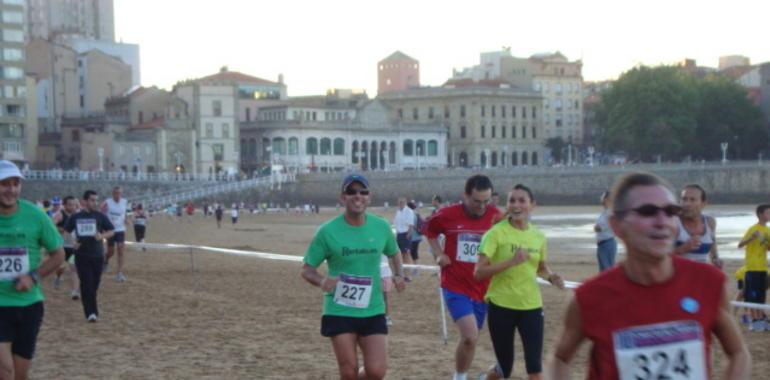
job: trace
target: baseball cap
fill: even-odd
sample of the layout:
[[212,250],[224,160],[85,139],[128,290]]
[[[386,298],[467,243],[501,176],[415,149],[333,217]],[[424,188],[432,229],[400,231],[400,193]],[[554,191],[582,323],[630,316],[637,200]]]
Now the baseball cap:
[[369,189],[369,185],[368,181],[363,175],[357,174],[350,174],[344,178],[342,185],[342,191],[345,191],[349,185],[355,182],[359,182],[365,189]]
[[6,160],[0,160],[0,181],[9,178],[17,177],[22,179],[24,178],[21,173],[17,166],[13,162]]
[[62,202],[60,197],[57,196],[53,196],[51,200],[51,204],[56,205],[61,205]]

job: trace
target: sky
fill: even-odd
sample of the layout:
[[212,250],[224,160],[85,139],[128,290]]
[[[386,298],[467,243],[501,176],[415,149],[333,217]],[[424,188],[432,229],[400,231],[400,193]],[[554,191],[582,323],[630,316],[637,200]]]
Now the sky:
[[696,59],[699,65],[716,67],[720,56],[737,54],[749,57],[752,63],[770,61],[770,36],[764,27],[770,4],[763,1],[622,0],[608,1],[586,0],[516,1],[348,0],[114,0],[116,40],[140,45],[142,85],[170,89],[177,81],[214,74],[224,65],[231,70],[274,81],[283,73],[290,96],[321,94],[330,88],[363,88],[372,96],[376,95],[378,61],[398,50],[420,61],[421,85],[441,85],[458,69],[478,64],[480,52],[495,51],[509,45],[514,56],[525,57],[542,52],[560,51],[571,60],[582,59],[584,80],[615,79],[622,73],[640,64],[649,65],[670,64],[688,57]]

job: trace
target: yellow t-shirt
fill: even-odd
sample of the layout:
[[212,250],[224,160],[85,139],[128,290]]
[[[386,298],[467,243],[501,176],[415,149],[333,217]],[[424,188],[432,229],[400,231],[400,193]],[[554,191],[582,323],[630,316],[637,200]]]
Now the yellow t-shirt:
[[745,265],[737,269],[735,273],[735,279],[738,281],[743,281],[745,278],[745,274],[747,270]]
[[766,226],[758,224],[755,224],[746,232],[742,240],[746,240],[756,231],[760,231],[761,235],[759,238],[752,241],[745,246],[745,265],[748,271],[767,271],[768,269],[767,251],[770,244],[770,229]]
[[547,249],[545,236],[539,229],[530,223],[525,231],[514,228],[507,220],[495,225],[483,236],[479,251],[488,258],[491,264],[511,259],[519,248],[527,250],[529,254],[528,261],[509,268],[493,276],[485,297],[485,302],[491,302],[498,306],[515,310],[529,310],[541,308],[543,304],[540,288],[537,282],[537,271],[540,262],[546,259]]

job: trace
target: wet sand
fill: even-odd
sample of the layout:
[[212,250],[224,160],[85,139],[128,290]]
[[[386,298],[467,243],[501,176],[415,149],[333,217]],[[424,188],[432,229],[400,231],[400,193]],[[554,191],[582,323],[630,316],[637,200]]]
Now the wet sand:
[[[51,278],[45,279],[46,314],[31,372],[32,379],[136,379],[151,378],[174,379],[337,379],[337,368],[329,340],[320,336],[321,292],[300,279],[298,263],[194,251],[196,277],[191,276],[189,252],[176,250],[149,250],[145,252],[129,250],[127,258],[127,283],[116,283],[113,270],[104,276],[99,295],[100,319],[97,324],[86,324],[80,302],[69,300],[66,281],[58,291],[51,287]],[[441,338],[437,277],[424,273],[410,283],[406,291],[391,297],[393,325],[389,337],[389,379],[449,379],[452,373],[456,333],[449,319],[449,344],[445,345]],[[319,224],[335,215],[335,210],[323,210],[321,215],[243,215],[234,227],[226,217],[222,229],[217,229],[214,219],[196,215],[192,222],[172,220],[163,215],[150,218],[147,237],[149,242],[192,244],[270,252],[302,256]],[[593,253],[568,239],[549,239],[550,266],[569,280],[581,281],[597,272]],[[552,351],[571,292],[543,287],[546,320],[545,357]],[[753,369],[754,378],[762,378],[770,369],[770,332],[764,333],[745,333],[754,360]],[[481,335],[471,374],[475,376],[494,362],[494,354],[486,327]],[[597,208],[579,207],[566,209],[541,207],[536,215],[550,215],[599,212]],[[573,364],[573,378],[584,378],[588,347],[586,343]],[[518,337],[513,379],[526,378]],[[715,343],[713,359],[717,375],[724,368],[724,361],[719,344]],[[420,264],[431,264],[426,244],[422,243]],[[731,260],[726,269],[731,274],[739,263]],[[393,208],[384,214],[391,219]],[[592,242],[589,235],[583,243]]]

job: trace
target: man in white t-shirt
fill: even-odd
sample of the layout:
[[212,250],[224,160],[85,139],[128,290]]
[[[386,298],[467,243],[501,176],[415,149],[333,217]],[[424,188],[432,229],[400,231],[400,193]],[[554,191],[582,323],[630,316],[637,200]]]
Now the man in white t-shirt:
[[[413,264],[413,261],[409,252],[411,241],[410,237],[415,221],[415,215],[412,209],[407,206],[406,198],[398,198],[398,209],[395,215],[393,223],[396,231],[397,244],[402,255],[403,262],[406,264]],[[410,277],[405,277],[405,281],[409,281]]]
[[111,238],[107,239],[107,254],[105,259],[104,270],[107,270],[109,261],[117,250],[117,273],[115,279],[119,282],[123,282],[127,279],[123,272],[124,262],[125,240],[127,205],[127,200],[122,197],[122,188],[119,186],[115,186],[112,192],[112,198],[108,198],[102,205],[102,212],[107,215],[114,228],[114,234]]

